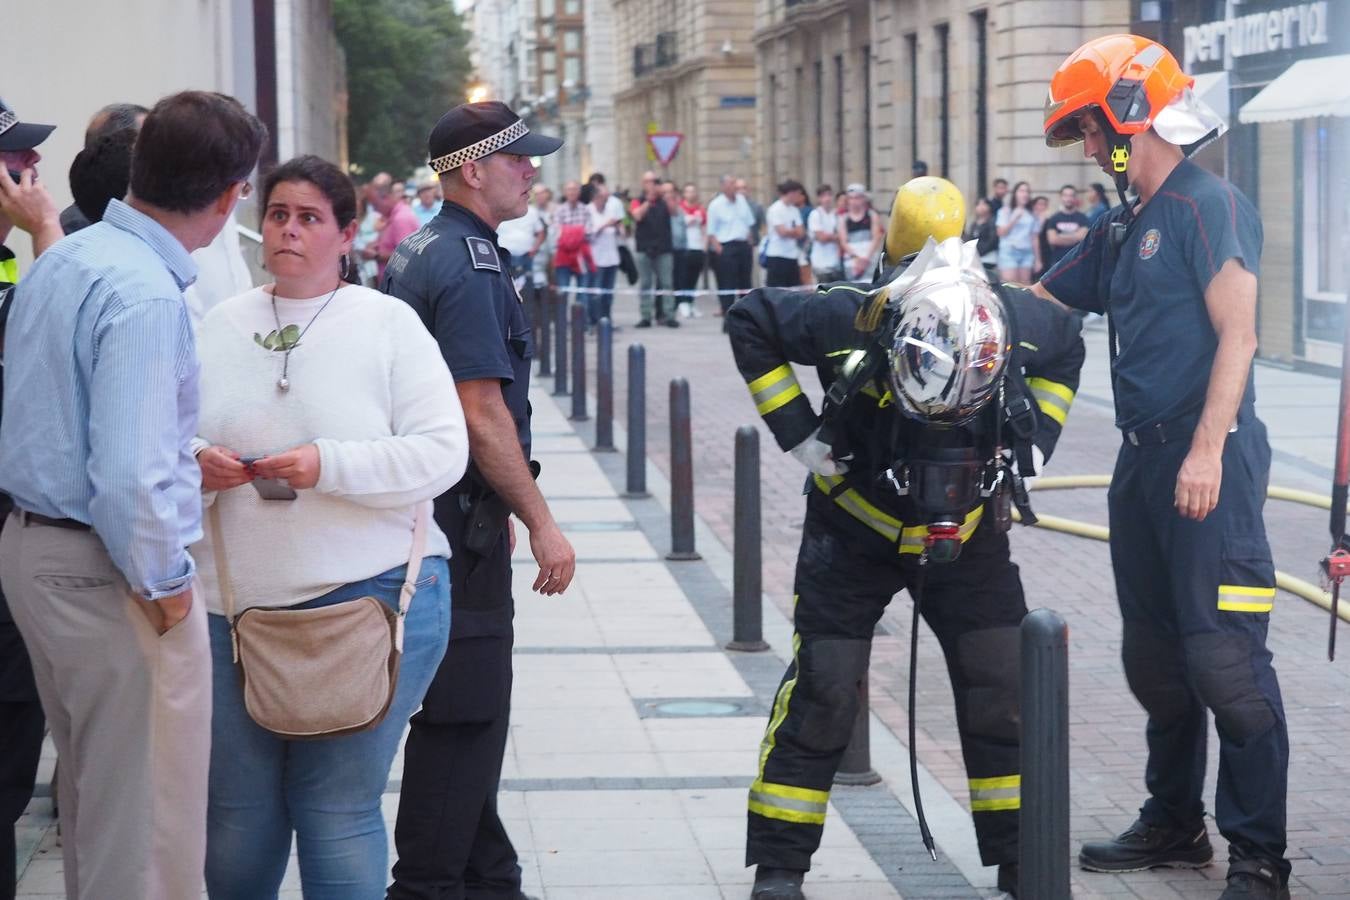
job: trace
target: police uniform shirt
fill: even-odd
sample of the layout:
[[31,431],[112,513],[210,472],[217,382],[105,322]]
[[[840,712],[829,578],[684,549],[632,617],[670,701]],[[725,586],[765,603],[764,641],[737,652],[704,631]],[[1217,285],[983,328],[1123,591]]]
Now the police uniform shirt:
[[[437,217],[397,245],[382,277],[380,289],[410,304],[436,339],[456,382],[490,378],[501,380],[504,402],[512,415],[526,459],[530,451],[528,388],[533,350],[530,324],[509,272],[510,254],[497,245],[495,231],[467,209],[447,199]],[[470,475],[476,471],[471,461]]]
[[[1110,225],[1122,217],[1123,206],[1097,219],[1084,240],[1070,250],[1040,281],[1050,294],[1069,306],[1104,314],[1107,294],[1120,351],[1115,368],[1116,426],[1131,431],[1201,412],[1218,341],[1205,304],[1204,292],[1228,259],[1237,259],[1247,271],[1258,276],[1263,233],[1258,211],[1235,186],[1187,160],[1181,161],[1131,223],[1112,271]],[[1255,390],[1249,377],[1243,402],[1243,411],[1252,411]]]

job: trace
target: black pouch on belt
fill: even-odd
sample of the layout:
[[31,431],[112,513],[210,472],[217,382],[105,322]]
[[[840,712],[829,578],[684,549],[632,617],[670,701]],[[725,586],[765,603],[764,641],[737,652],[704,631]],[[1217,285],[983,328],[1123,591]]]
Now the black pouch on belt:
[[[489,488],[477,498],[464,497],[462,502],[467,502],[463,539],[463,545],[471,552],[481,556],[488,556],[496,545],[511,513],[511,509],[503,498]],[[537,461],[530,461],[529,466],[532,477],[537,479],[542,467]]]

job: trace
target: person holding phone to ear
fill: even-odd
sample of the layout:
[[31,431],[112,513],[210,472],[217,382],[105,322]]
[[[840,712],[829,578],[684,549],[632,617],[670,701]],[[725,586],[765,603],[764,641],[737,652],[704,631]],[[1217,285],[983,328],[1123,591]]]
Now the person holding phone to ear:
[[[412,309],[401,301],[342,280],[357,225],[355,190],[341,169],[316,157],[303,156],[273,169],[262,185],[263,258],[275,281],[227,300],[207,313],[199,333],[202,397],[197,453],[208,514],[204,539],[191,549],[199,564],[209,619],[213,677],[212,747],[205,875],[212,900],[276,896],[295,835],[305,896],[364,898],[383,896],[389,867],[380,802],[401,734],[445,653],[451,619],[447,537],[434,524],[427,527],[425,551],[405,619],[402,662],[388,715],[369,731],[300,741],[284,738],[255,723],[244,703],[243,685],[234,658],[224,589],[233,589],[232,613],[259,607],[310,610],[371,596],[398,610],[417,510],[458,482],[468,463],[468,436],[458,394],[438,346]],[[219,551],[225,574],[214,565]]]

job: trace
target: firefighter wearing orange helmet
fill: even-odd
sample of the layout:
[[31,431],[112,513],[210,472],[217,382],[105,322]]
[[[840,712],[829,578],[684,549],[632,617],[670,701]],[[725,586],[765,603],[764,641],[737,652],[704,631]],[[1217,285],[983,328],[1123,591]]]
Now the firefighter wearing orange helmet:
[[1035,286],[1035,292],[1077,308],[1107,314],[1116,420],[1123,437],[1109,497],[1112,560],[1123,625],[1122,657],[1129,686],[1148,715],[1145,779],[1148,795],[1137,821],[1114,839],[1083,844],[1079,859],[1084,869],[1111,872],[1209,864],[1213,856],[1203,815],[1208,711],[1214,715],[1220,742],[1215,819],[1230,848],[1225,899],[1288,897],[1289,864],[1285,858],[1288,739],[1281,694],[1265,641],[1275,593],[1274,573],[1262,515],[1271,457],[1265,427],[1255,414],[1251,373],[1262,228],[1256,208],[1237,188],[1187,159],[1194,150],[1221,135],[1225,124],[1192,94],[1193,81],[1163,46],[1137,35],[1114,35],[1091,40],[1066,59],[1051,79],[1043,129],[1049,146],[1083,145],[1083,152],[1114,178],[1122,200]]

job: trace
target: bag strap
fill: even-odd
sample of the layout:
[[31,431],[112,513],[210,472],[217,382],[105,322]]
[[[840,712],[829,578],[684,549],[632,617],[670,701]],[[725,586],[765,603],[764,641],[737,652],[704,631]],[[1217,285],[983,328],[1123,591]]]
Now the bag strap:
[[[416,592],[416,584],[425,552],[428,502],[419,502],[416,506],[412,543],[404,581],[401,587],[394,642],[396,650],[402,652],[404,627],[404,619]],[[208,514],[212,531],[212,546],[217,579],[225,615],[230,626],[233,657],[233,663],[239,663],[239,648],[236,625],[234,593],[223,548],[223,534],[217,499],[210,507]]]

